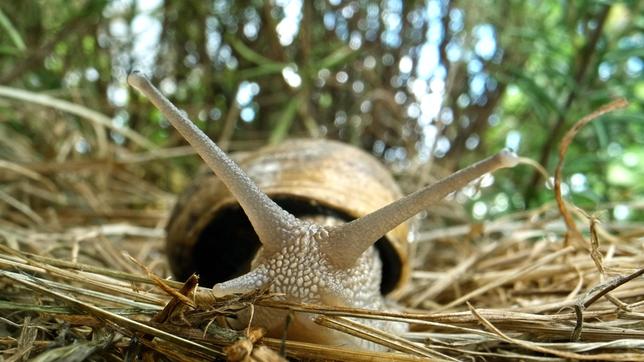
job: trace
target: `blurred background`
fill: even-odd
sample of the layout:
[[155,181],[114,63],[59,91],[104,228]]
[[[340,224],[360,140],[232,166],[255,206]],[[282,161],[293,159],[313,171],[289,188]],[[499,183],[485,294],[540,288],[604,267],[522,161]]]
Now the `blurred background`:
[[[644,186],[644,117],[642,110],[644,95],[644,14],[641,1],[503,1],[301,0],[241,1],[34,0],[0,2],[0,140],[0,159],[45,170],[45,164],[58,162],[74,170],[83,169],[83,160],[114,160],[143,166],[132,172],[167,192],[179,192],[201,164],[148,101],[128,88],[124,79],[131,69],[142,70],[212,138],[227,150],[244,151],[291,137],[323,137],[352,143],[376,155],[392,168],[408,191],[506,147],[542,164],[551,174],[558,159],[557,149],[564,132],[580,118],[616,98],[625,97],[631,104],[628,109],[607,114],[581,130],[571,145],[565,160],[563,193],[577,205],[591,211],[604,210],[603,218],[622,220],[642,219]],[[543,177],[531,167],[521,166],[489,178],[459,195],[469,218],[484,219],[553,202],[552,192]],[[43,106],[36,95],[55,101],[55,107]],[[77,106],[90,115],[62,109],[62,105]],[[30,91],[20,100],[14,90]],[[88,116],[104,123],[87,122]]]

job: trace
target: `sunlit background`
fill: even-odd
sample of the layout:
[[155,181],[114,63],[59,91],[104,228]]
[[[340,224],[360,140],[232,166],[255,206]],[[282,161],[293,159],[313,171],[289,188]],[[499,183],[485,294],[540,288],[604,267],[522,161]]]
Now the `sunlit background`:
[[[270,1],[49,1],[3,2],[0,6],[0,84],[41,92],[87,106],[108,115],[115,127],[134,129],[162,147],[176,147],[184,144],[158,113],[125,85],[126,74],[134,68],[145,72],[214,139],[230,150],[244,150],[291,137],[324,137],[356,144],[384,160],[411,188],[470,163],[506,147],[543,164],[551,174],[557,161],[557,148],[562,135],[576,120],[618,97],[629,99],[631,107],[594,121],[577,136],[567,156],[563,193],[583,208],[605,211],[608,217],[623,221],[642,217],[642,211],[626,201],[642,198],[644,169],[643,62],[644,53],[643,14],[640,2],[580,1],[400,1],[280,0]],[[483,219],[553,201],[550,183],[526,165],[495,177],[489,175],[454,197],[467,205],[474,219]],[[182,188],[199,163],[195,157],[184,157],[171,160],[186,176],[177,178],[166,168],[149,175],[150,179],[166,176],[168,189]],[[16,132],[28,135],[29,129],[7,103],[0,103],[0,130],[6,135]],[[82,159],[97,151],[90,140],[80,137],[74,141],[75,158]],[[111,141],[136,152],[137,148],[121,132],[111,131]],[[13,150],[0,147],[0,157],[21,160]]]

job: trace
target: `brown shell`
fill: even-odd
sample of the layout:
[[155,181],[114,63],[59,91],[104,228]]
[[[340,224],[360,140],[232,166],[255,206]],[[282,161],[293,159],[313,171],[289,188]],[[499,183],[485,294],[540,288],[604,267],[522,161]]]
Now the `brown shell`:
[[[265,193],[284,208],[298,217],[320,213],[340,217],[348,221],[360,217],[399,199],[402,195],[399,188],[386,168],[376,159],[362,150],[339,142],[324,140],[291,140],[276,146],[267,146],[254,152],[233,156],[240,165]],[[177,278],[184,279],[194,272],[200,274],[202,285],[209,285],[236,277],[248,271],[252,258],[260,244],[242,210],[224,185],[210,172],[204,172],[197,177],[193,183],[180,197],[170,217],[167,227],[167,248],[171,269]],[[409,278],[408,253],[408,225],[405,223],[391,231],[376,244],[383,260],[383,279],[381,290],[386,294],[398,289]]]

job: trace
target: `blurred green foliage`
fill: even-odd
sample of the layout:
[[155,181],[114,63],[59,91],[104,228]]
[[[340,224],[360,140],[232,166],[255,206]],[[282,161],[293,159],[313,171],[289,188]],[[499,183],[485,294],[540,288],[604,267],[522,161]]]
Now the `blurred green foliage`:
[[[606,115],[579,132],[567,156],[564,188],[578,205],[592,209],[611,202],[611,216],[620,219],[642,218],[642,211],[624,205],[642,197],[644,170],[644,77],[644,46],[642,2],[635,1],[470,1],[440,0],[416,1],[386,0],[241,1],[33,0],[0,3],[0,85],[40,92],[78,103],[108,115],[116,125],[131,128],[161,146],[173,147],[184,143],[146,101],[126,88],[125,75],[132,69],[143,70],[214,139],[229,149],[244,149],[290,137],[327,137],[352,143],[369,150],[398,169],[425,171],[429,161],[451,171],[506,146],[538,161],[552,172],[557,161],[557,147],[564,132],[578,119],[615,98],[624,97],[632,103],[628,109]],[[552,201],[551,193],[535,171],[522,165],[494,184],[498,191],[474,195],[470,201],[477,218]],[[0,125],[26,133],[15,103],[0,102]],[[113,131],[111,141],[135,152],[139,147]],[[94,150],[90,139],[83,148],[72,157],[89,157]],[[177,167],[194,168],[196,160],[176,159]]]

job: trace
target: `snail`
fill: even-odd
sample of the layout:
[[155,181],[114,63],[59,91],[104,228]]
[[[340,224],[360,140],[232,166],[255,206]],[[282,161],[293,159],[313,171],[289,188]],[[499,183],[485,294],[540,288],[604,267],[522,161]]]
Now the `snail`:
[[[299,140],[265,148],[241,157],[239,166],[172,104],[139,71],[128,75],[128,83],[145,95],[192,146],[216,176],[203,174],[177,203],[167,225],[167,250],[172,271],[181,279],[197,271],[204,282],[213,284],[212,293],[216,296],[245,292],[268,286],[270,291],[289,301],[380,310],[389,308],[384,295],[395,293],[406,281],[409,275],[406,221],[450,193],[456,191],[486,173],[516,165],[518,157],[506,150],[463,169],[433,184],[404,197],[383,165],[364,151],[333,141]],[[290,339],[335,345],[348,343],[347,336],[314,323],[315,315],[297,314],[285,328],[286,312],[256,307],[252,323],[266,327],[269,335],[282,336],[286,327]],[[400,322],[364,321],[372,326],[394,332],[403,332],[407,327]],[[234,224],[241,225],[238,229],[217,228]],[[355,345],[372,348],[356,339]]]

